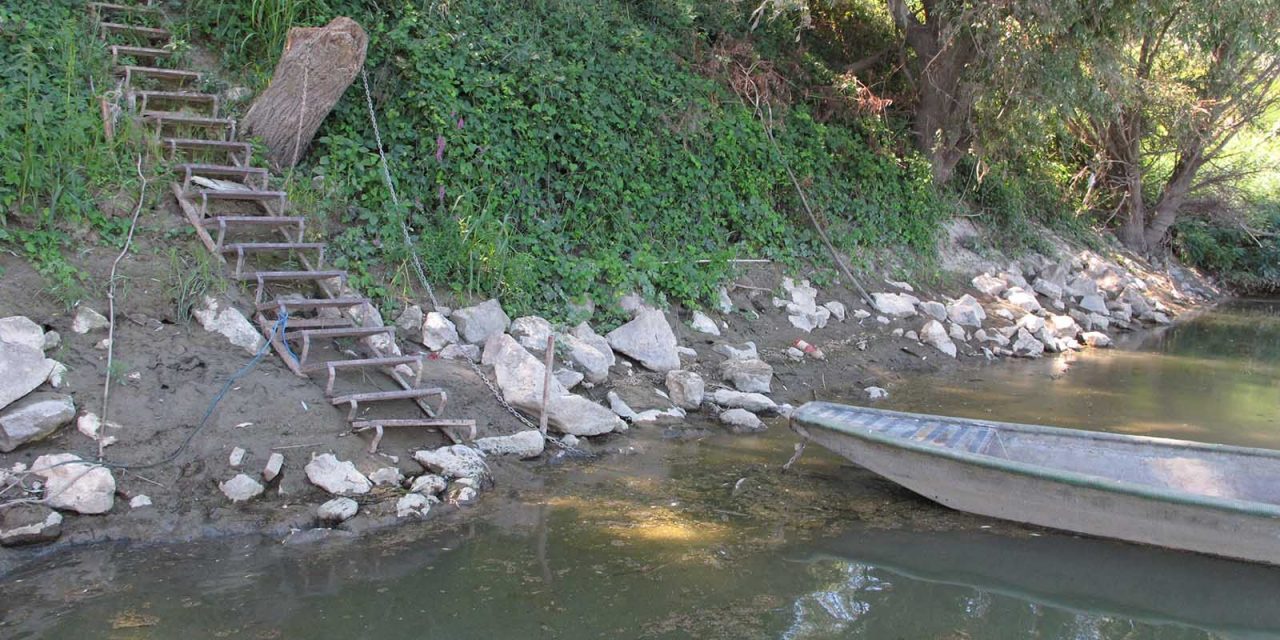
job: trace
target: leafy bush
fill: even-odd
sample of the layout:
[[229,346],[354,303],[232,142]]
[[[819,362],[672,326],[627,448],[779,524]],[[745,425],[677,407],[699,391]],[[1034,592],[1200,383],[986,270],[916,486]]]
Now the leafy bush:
[[1244,293],[1274,293],[1280,290],[1280,208],[1273,205],[1260,216],[1261,229],[1249,230],[1238,224],[1234,225],[1197,218],[1184,219],[1174,226],[1173,245],[1179,257],[1189,263],[1217,275],[1230,286]]

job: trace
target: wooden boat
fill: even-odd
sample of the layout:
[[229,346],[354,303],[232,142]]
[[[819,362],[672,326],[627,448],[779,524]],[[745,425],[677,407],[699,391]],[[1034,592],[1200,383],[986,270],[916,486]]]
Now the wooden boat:
[[955,509],[998,518],[1099,536],[1270,564],[1280,564],[1280,451],[1077,430],[897,412],[811,401],[793,412],[790,425],[799,435],[925,497]]

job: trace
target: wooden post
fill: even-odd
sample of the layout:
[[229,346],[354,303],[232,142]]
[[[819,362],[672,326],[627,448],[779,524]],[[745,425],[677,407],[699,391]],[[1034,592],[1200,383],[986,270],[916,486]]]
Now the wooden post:
[[539,424],[539,431],[545,437],[548,431],[548,420],[547,409],[549,402],[550,390],[550,386],[552,378],[552,370],[554,362],[555,336],[552,334],[548,336],[546,352],[544,362],[545,367],[543,396]]

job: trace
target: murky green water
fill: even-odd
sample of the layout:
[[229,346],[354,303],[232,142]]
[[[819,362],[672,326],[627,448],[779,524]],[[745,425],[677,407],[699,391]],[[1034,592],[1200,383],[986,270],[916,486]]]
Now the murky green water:
[[[778,473],[795,440],[777,423],[767,437],[714,435],[699,441],[664,439],[657,433],[642,434],[633,441],[645,454],[613,456],[588,465],[566,462],[513,479],[484,501],[465,525],[406,528],[350,543],[301,548],[237,541],[146,550],[87,549],[25,569],[0,586],[1,638],[940,638],[1191,638],[1280,637],[1280,570],[1020,527],[955,513],[927,503],[820,452],[809,451],[791,475]],[[893,408],[1146,433],[1280,448],[1280,322],[1275,304],[1254,302],[1221,309],[1117,351],[985,369],[955,378],[917,379],[892,390]]]

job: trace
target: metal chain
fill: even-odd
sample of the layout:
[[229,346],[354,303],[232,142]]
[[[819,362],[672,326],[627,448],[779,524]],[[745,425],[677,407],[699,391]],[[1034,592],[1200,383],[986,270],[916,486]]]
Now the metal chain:
[[[368,110],[376,141],[384,179],[387,184],[394,206],[399,210],[399,201],[391,175],[387,158],[385,154],[372,100],[366,73],[362,66],[361,76]],[[522,414],[505,400],[496,385],[471,358],[464,357],[476,375],[486,385],[497,402],[522,424],[536,431],[539,427]],[[414,270],[420,283],[426,291],[433,309],[438,309],[440,305],[426,276],[420,260],[416,252],[405,222],[402,217],[400,225],[406,247],[410,255]],[[559,441],[549,438],[553,442]]]

